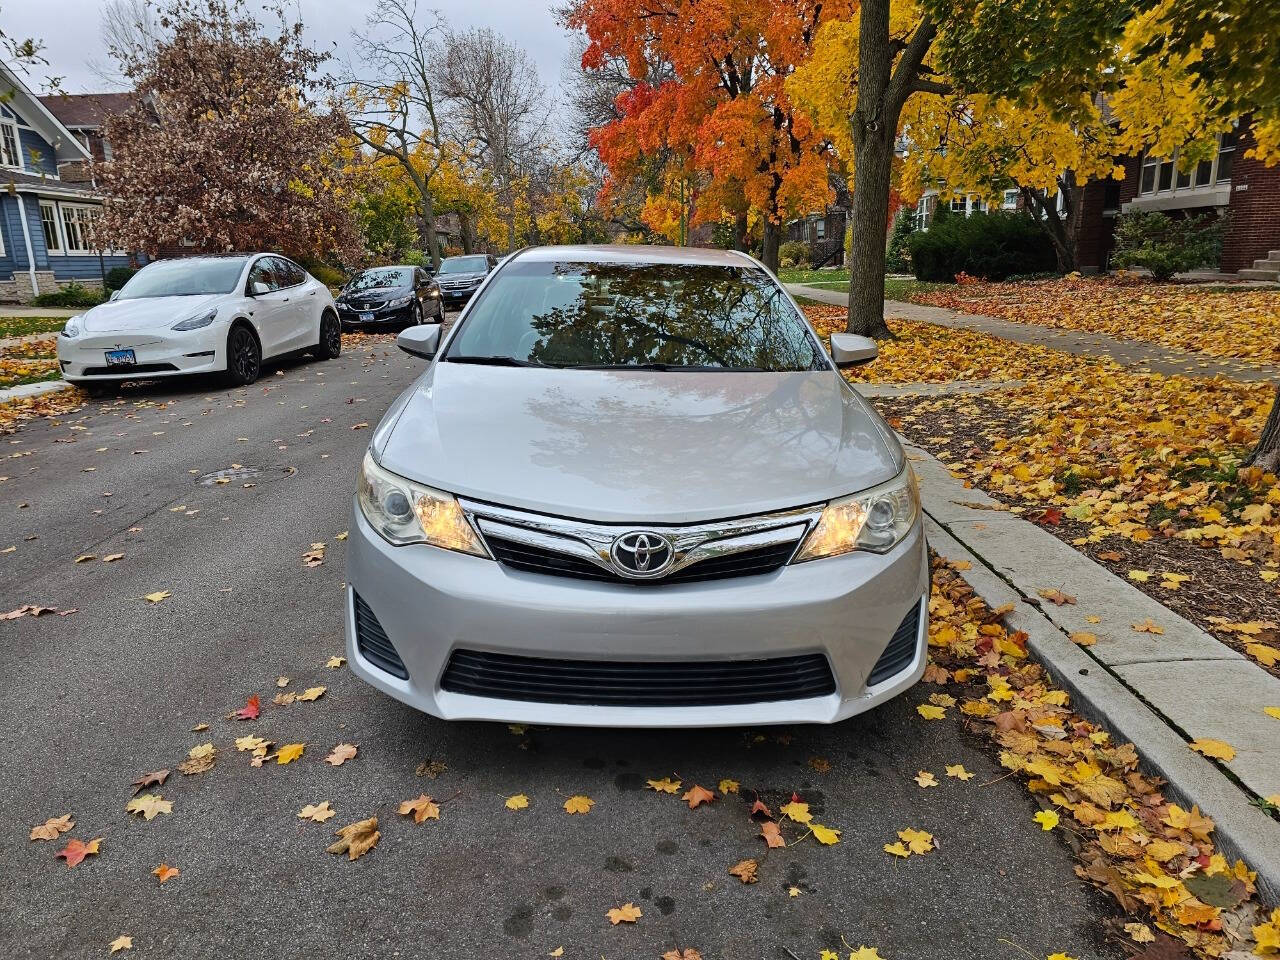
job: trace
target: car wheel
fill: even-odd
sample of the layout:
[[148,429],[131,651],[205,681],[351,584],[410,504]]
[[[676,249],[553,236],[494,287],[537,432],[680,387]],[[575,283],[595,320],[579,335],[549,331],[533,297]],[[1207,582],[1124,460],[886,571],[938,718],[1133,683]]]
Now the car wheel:
[[316,358],[324,360],[336,359],[341,354],[341,342],[342,332],[341,325],[336,316],[331,312],[326,310],[321,319],[319,341],[312,353]]
[[420,302],[415,300],[411,306],[410,319],[410,325],[414,326],[421,325],[424,321]]
[[437,321],[442,324],[445,322],[446,314],[446,310],[443,299],[437,300]]
[[227,378],[233,386],[245,386],[253,383],[258,379],[261,368],[261,349],[256,337],[247,325],[241,323],[233,326],[228,334],[227,353]]

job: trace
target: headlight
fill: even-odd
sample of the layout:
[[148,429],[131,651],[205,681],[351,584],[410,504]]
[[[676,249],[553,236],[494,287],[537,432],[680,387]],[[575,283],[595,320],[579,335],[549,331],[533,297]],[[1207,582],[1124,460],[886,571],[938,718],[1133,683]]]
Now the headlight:
[[204,312],[188,318],[178,323],[172,327],[172,330],[182,332],[203,328],[211,324],[215,319],[217,312],[217,308],[212,308]]
[[428,291],[428,296],[433,298],[441,296],[441,291],[437,288],[433,288]]
[[82,315],[77,315],[68,319],[60,335],[67,338],[74,338],[78,336],[81,331]]
[[454,497],[450,494],[407,480],[379,467],[367,452],[361,466],[358,489],[358,499],[364,518],[389,542],[398,545],[421,543],[487,558],[488,554]]
[[914,473],[908,465],[898,477],[878,487],[828,503],[817,524],[807,537],[793,563],[843,554],[856,550],[886,552],[898,543],[909,532],[918,514],[918,491]]
[[408,305],[414,298],[412,295],[387,301],[384,307],[393,309]]

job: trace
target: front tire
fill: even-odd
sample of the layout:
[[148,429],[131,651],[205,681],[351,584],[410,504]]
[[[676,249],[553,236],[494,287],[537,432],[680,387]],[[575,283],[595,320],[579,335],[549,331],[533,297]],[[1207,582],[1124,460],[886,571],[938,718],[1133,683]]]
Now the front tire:
[[247,325],[241,323],[233,326],[228,334],[227,349],[227,378],[232,386],[246,386],[255,382],[261,373],[261,348],[255,335]]
[[411,306],[410,313],[410,326],[416,326],[424,323],[424,319],[422,311],[421,304],[415,300]]
[[326,310],[321,319],[319,342],[312,352],[315,357],[322,360],[330,360],[335,359],[341,354],[341,344],[342,332],[341,325],[337,317],[331,312]]

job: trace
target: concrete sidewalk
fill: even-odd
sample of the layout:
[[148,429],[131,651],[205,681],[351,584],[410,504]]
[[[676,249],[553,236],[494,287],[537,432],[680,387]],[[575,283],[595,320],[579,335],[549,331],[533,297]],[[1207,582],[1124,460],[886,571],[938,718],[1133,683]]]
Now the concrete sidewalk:
[[[944,308],[885,300],[885,316],[986,333],[1013,342],[1040,345],[1081,356],[1107,357],[1126,367],[1169,375],[1204,377],[1222,376],[1243,382],[1260,382],[1280,379],[1280,367],[1273,365],[1258,365],[1217,358],[1142,341],[1123,340],[1102,334],[1056,329],[977,314],[968,314]],[[817,288],[801,284],[786,284],[792,294],[831,305],[846,306],[848,293]]]
[[[1170,783],[1170,794],[1196,806],[1215,820],[1225,849],[1243,857],[1257,871],[1266,901],[1280,900],[1280,823],[1254,805],[1258,799],[1280,795],[1280,723],[1262,712],[1265,706],[1280,706],[1280,680],[1039,527],[1011,513],[979,490],[968,488],[927,451],[907,447],[920,481],[932,547],[948,559],[968,559],[973,566],[962,574],[992,606],[1013,602],[1016,609],[1007,622],[1028,633],[1030,649],[1073,695],[1077,709],[1102,721],[1119,736],[1132,741],[1148,766]],[[1236,756],[1226,764],[1208,760],[1190,749],[1189,742],[1200,737],[1221,740],[1235,747]],[[1058,590],[1076,600],[1059,606],[1041,597],[1040,590]],[[1074,631],[1094,633],[1097,644],[1084,648],[1068,639]],[[1149,622],[1164,630],[1161,635],[1134,628]]]

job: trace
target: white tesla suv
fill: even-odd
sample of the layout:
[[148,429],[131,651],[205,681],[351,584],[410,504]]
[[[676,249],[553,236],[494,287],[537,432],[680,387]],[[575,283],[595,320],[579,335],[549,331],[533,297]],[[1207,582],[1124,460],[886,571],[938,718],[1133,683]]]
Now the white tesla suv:
[[204,373],[224,373],[234,385],[252,384],[259,376],[263,359],[305,350],[324,360],[338,357],[341,347],[341,328],[331,294],[325,286],[292,261],[278,255],[262,253],[196,257],[152,262],[140,270],[110,301],[69,319],[57,342],[58,361],[65,381],[97,391],[124,380]]

